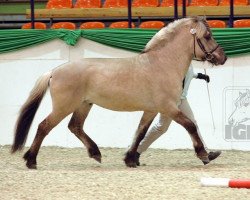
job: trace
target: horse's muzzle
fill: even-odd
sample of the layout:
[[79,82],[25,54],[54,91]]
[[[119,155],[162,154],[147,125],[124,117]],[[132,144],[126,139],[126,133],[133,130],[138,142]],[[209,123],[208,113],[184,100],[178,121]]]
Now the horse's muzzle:
[[210,60],[211,63],[217,66],[218,65],[222,65],[226,62],[227,58],[227,57],[223,49],[224,48],[219,47],[217,50],[217,51],[214,52],[211,57],[213,58]]
[[227,56],[225,54],[224,61],[220,64],[222,65],[226,62],[227,58]]

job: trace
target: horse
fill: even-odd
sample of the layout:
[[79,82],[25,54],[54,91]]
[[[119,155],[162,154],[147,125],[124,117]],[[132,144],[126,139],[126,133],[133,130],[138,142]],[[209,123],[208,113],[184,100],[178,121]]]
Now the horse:
[[134,167],[134,157],[140,140],[145,132],[156,113],[168,116],[188,130],[191,137],[196,154],[203,161],[207,160],[207,153],[197,133],[196,127],[178,108],[177,103],[180,98],[182,87],[182,82],[190,64],[194,56],[201,61],[207,60],[214,65],[223,65],[227,58],[223,50],[216,42],[213,38],[207,23],[204,19],[197,17],[191,17],[178,20],[159,30],[146,45],[145,49],[139,54],[133,57],[127,58],[84,58],[66,63],[44,74],[38,79],[25,103],[22,106],[15,127],[14,139],[11,150],[12,153],[22,149],[25,144],[31,124],[45,93],[49,87],[52,104],[52,111],[38,126],[36,134],[32,144],[23,157],[26,162],[26,166],[30,169],[37,169],[37,163],[36,159],[43,140],[55,126],[59,124],[65,117],[72,113],[73,114],[68,125],[69,130],[84,144],[88,152],[89,157],[101,162],[101,154],[95,142],[87,135],[83,129],[84,122],[93,104],[115,111],[144,111],[141,122],[135,135],[136,140],[132,143],[125,159],[126,166]]
[[228,123],[234,127],[238,126],[238,125],[247,121],[250,120],[249,113],[250,115],[250,90],[246,89],[246,91],[247,92],[243,93],[240,92],[238,97],[235,101],[234,103],[235,107],[234,111],[232,113],[228,119]]

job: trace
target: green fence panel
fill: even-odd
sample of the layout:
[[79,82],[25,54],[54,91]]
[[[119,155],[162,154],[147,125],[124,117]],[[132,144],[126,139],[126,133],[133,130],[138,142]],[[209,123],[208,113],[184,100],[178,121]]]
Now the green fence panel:
[[[113,47],[124,49],[131,51],[139,52],[142,51],[147,43],[153,36],[157,31],[153,29],[110,29],[96,29],[88,30],[90,29],[82,30],[48,29],[49,30],[31,30],[33,29],[26,30],[22,29],[0,30],[0,53],[4,53],[21,49],[47,42],[55,39],[59,39],[63,40],[67,44],[72,46],[76,44],[79,38],[83,37],[84,38]],[[225,51],[228,56],[237,56],[245,54],[250,54],[250,28],[226,28],[224,29],[212,29],[214,37],[219,44],[223,47]]]

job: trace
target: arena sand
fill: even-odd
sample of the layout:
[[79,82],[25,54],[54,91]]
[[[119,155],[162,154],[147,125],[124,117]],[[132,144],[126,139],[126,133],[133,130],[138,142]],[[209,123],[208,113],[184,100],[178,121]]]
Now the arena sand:
[[0,146],[0,200],[48,200],[101,200],[105,199],[124,200],[151,200],[155,199],[164,200],[184,200],[188,199],[197,200],[207,199],[220,200],[250,200],[250,189],[239,189],[208,187],[200,187],[200,177],[250,178],[250,152],[234,151],[223,151],[221,156],[216,160],[205,166],[194,156],[194,152],[190,150],[177,150],[149,149],[141,158],[141,162],[142,166],[134,169],[128,168],[124,165],[123,160],[125,149],[115,148],[101,148],[102,156],[102,165],[91,159],[89,159],[84,148],[42,147],[38,156],[38,170],[31,170],[27,169],[22,158],[23,152],[12,155],[10,153],[10,146]]

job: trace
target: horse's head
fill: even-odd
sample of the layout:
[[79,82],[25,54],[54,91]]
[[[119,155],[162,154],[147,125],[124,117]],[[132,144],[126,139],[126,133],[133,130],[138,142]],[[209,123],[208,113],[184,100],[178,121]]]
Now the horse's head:
[[[189,47],[192,49],[192,54],[199,60],[205,61],[206,60],[214,65],[223,65],[227,59],[227,58],[223,50],[217,43],[214,39],[211,31],[208,24],[204,18],[198,17],[194,17],[190,18],[184,18],[179,20],[175,20],[175,21],[169,24],[154,35],[152,39],[148,42],[143,52],[144,53],[148,52],[152,50],[156,50],[160,49],[174,41],[174,37],[179,41],[178,35],[183,35],[188,36],[186,31],[189,30],[191,37],[191,42]],[[188,43],[187,38],[185,38],[185,45]]]
[[249,120],[250,108],[250,91],[248,90],[247,89],[245,93],[239,93],[239,97],[235,100],[235,109],[232,113],[228,119],[228,123],[233,126],[237,126],[239,124]]
[[212,33],[210,29],[208,24],[204,18],[194,17],[196,18],[192,18],[193,22],[191,26],[190,32],[193,36],[193,47],[194,57],[198,59],[198,60],[207,61],[213,64],[214,65],[223,65],[227,59],[223,49],[220,46],[215,40],[212,35]]

